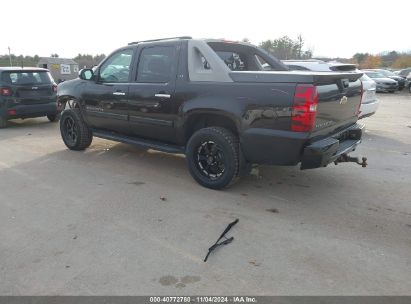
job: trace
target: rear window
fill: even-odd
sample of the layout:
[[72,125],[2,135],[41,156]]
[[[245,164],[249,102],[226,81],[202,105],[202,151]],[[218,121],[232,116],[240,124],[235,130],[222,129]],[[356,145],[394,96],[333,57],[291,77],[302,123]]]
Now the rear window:
[[52,79],[50,73],[45,71],[35,71],[31,72],[25,71],[11,71],[9,72],[3,72],[1,77],[3,82],[15,85],[30,85],[37,84],[35,85],[42,84],[50,84],[52,83]]
[[218,51],[216,52],[219,56],[232,71],[242,71],[247,70],[246,57],[243,55],[239,53],[228,51]]

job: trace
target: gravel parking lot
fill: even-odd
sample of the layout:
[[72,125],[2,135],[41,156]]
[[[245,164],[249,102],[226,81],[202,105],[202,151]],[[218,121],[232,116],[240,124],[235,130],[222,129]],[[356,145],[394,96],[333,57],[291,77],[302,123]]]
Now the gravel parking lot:
[[[203,294],[298,295],[411,295],[411,93],[380,94],[381,105],[377,115],[363,120],[367,128],[363,143],[355,155],[368,157],[369,165],[366,169],[352,163],[301,172],[297,167],[262,167],[226,191],[214,191],[203,188],[193,181],[181,156],[171,155],[95,138],[90,148],[82,153],[67,150],[60,137],[58,124],[49,123],[46,118],[13,121],[8,129],[0,130],[0,295],[137,295],[157,294],[180,295]],[[235,237],[233,243],[213,252],[207,263],[202,262],[209,246],[213,244],[229,222],[236,218],[240,220],[228,235]]]

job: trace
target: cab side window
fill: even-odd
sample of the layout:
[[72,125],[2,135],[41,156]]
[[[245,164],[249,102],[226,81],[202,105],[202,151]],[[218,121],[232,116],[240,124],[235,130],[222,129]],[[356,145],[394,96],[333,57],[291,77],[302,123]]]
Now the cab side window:
[[172,46],[157,46],[153,47],[147,47],[142,50],[138,64],[137,77],[136,81],[142,83],[167,83],[171,81],[176,74],[177,66],[177,51],[176,47]]
[[127,50],[122,50],[114,54],[106,60],[102,66],[101,66],[99,74],[99,82],[120,83],[124,83],[129,81],[130,70],[130,66],[132,59],[133,49],[125,49]]

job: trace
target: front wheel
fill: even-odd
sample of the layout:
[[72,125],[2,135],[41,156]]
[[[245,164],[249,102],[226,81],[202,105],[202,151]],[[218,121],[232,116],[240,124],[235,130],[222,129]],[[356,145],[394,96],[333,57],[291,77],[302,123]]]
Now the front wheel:
[[60,122],[60,129],[62,138],[65,144],[69,149],[74,150],[83,150],[90,146],[93,137],[91,129],[88,126],[84,121],[81,116],[79,109],[69,109],[64,111],[61,117]]
[[201,129],[193,134],[187,143],[186,156],[189,170],[193,178],[202,186],[213,189],[220,189],[228,187],[234,183],[239,174],[239,144],[238,137],[228,130],[220,127],[210,127]]

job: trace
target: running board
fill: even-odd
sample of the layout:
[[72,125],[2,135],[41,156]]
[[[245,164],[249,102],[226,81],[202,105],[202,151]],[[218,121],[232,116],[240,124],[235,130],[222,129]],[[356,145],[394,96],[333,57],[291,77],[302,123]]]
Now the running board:
[[179,146],[160,142],[141,138],[122,135],[117,133],[103,130],[93,129],[93,136],[105,139],[124,143],[134,145],[139,147],[152,149],[168,153],[184,153],[185,151],[184,146]]

